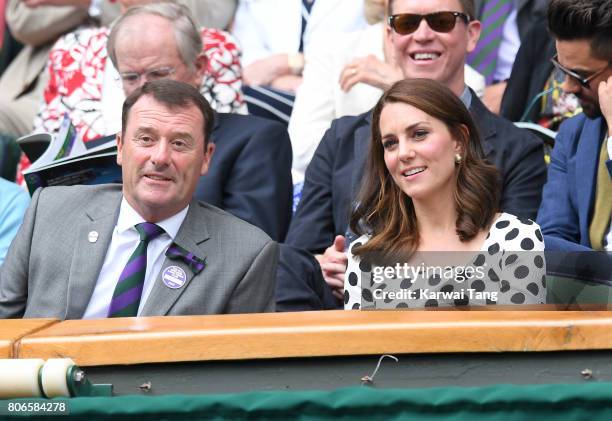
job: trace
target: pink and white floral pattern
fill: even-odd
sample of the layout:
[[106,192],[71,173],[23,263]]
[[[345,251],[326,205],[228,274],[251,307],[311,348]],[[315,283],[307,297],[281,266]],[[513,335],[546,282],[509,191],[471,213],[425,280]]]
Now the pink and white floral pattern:
[[[109,33],[109,28],[87,28],[66,35],[57,41],[50,53],[48,65],[49,81],[44,93],[44,103],[35,121],[35,131],[56,132],[59,128],[64,113],[68,113],[79,134],[85,142],[110,134],[102,117],[101,102],[105,68],[108,57],[106,44]],[[220,112],[246,112],[241,91],[242,83],[241,52],[232,36],[226,32],[214,29],[203,28],[201,32],[207,63],[207,70],[201,86],[201,91],[214,109]]]

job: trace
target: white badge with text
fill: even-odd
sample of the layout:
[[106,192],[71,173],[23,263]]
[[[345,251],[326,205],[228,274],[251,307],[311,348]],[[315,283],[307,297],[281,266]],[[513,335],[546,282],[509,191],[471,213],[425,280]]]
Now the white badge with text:
[[163,281],[166,286],[172,289],[177,289],[182,287],[186,283],[187,277],[185,271],[181,268],[177,266],[170,266],[163,271],[162,278]]

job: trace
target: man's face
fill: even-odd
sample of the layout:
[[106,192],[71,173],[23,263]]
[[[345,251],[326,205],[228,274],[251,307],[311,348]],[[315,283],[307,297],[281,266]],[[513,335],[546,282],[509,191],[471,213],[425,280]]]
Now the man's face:
[[204,148],[203,117],[199,109],[194,105],[172,110],[147,95],[140,98],[131,109],[123,136],[117,135],[118,152],[117,161],[122,168],[123,182],[123,195],[134,209],[149,222],[157,222],[172,216],[182,210],[191,200],[201,175],[206,173],[215,147],[211,144]]
[[590,40],[584,39],[579,40],[565,41],[557,40],[556,45],[558,55],[557,60],[564,68],[568,69],[584,78],[586,78],[609,66],[606,70],[589,81],[588,87],[584,87],[574,78],[567,75],[562,86],[563,90],[568,93],[573,93],[578,98],[583,109],[584,114],[591,119],[602,116],[601,112],[597,90],[600,82],[607,79],[612,73],[612,69],[608,62],[594,57],[591,52]]
[[[464,90],[464,65],[467,54],[475,48],[480,32],[480,24],[477,20],[466,24],[462,19],[458,17],[452,30],[446,33],[437,32],[430,28],[426,21],[422,20],[415,32],[405,35],[401,35],[388,28],[388,35],[394,51],[395,58],[402,69],[405,78],[428,78],[441,82],[458,95]],[[458,0],[394,0],[392,14],[398,14],[405,13],[426,14],[444,11],[464,12]]]
[[[154,15],[137,15],[130,18],[124,24],[117,39],[115,47],[118,71],[122,77],[122,83],[125,94],[127,96],[148,80],[168,78],[184,82],[196,87],[200,85],[204,70],[205,60],[202,55],[194,59],[194,69],[190,69],[181,59],[177,46],[173,28],[171,23],[162,17]],[[137,75],[136,80],[130,81],[129,75]]]

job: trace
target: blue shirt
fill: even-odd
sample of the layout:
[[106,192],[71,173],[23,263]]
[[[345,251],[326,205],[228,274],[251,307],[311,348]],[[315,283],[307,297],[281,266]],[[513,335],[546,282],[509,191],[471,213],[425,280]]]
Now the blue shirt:
[[3,263],[9,247],[19,228],[23,220],[24,215],[30,201],[29,195],[16,184],[0,178],[0,266]]

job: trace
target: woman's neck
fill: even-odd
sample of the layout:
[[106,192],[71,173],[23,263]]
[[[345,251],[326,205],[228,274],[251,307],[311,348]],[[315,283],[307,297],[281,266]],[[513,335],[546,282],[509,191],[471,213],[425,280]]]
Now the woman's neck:
[[428,200],[413,200],[418,226],[420,244],[419,249],[440,249],[444,250],[455,245],[460,241],[456,233],[456,229],[457,213],[452,195],[439,195]]

